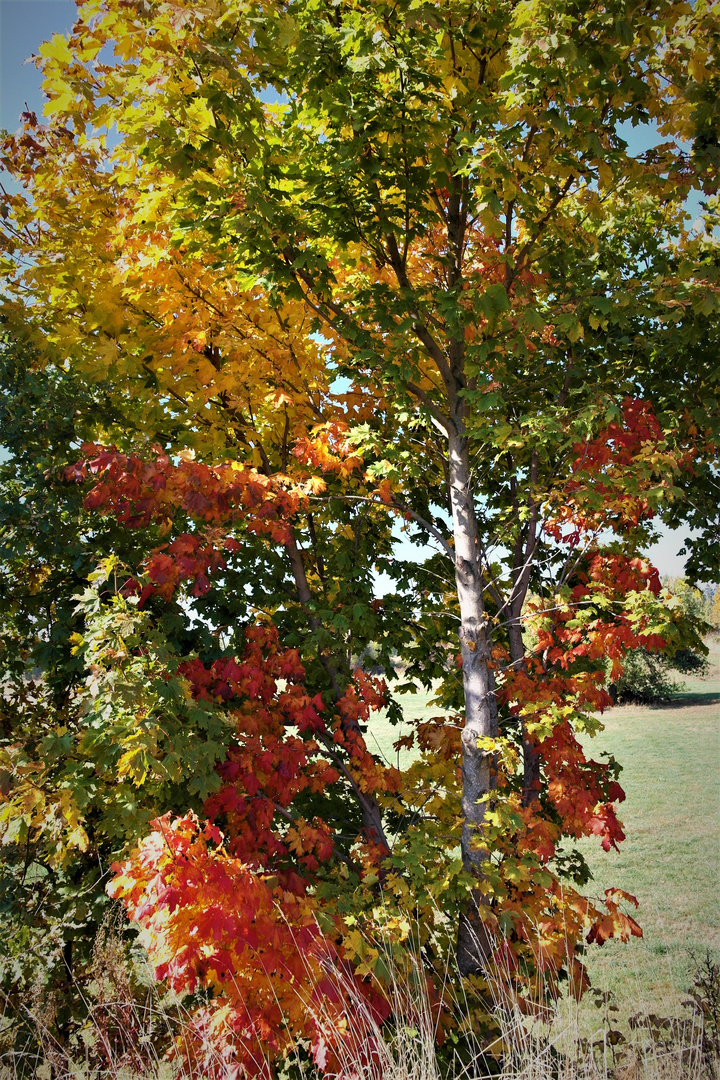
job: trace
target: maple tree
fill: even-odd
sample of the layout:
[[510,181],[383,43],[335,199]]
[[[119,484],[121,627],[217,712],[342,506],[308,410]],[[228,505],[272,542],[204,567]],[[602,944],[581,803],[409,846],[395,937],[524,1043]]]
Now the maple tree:
[[[506,934],[514,989],[527,1002],[555,992],[564,973],[583,988],[580,943],[640,932],[612,890],[601,905],[580,895],[588,871],[571,841],[592,834],[608,849],[623,840],[617,764],[593,762],[585,750],[628,650],[698,645],[696,633],[660,595],[658,577],[642,555],[657,515],[698,523],[698,495],[716,475],[718,302],[715,180],[718,13],[711,4],[643,4],[363,3],[139,2],[96,0],[81,5],[74,33],[42,46],[47,124],[31,114],[5,145],[4,163],[26,192],[4,198],[5,323],[48,370],[72,373],[89,397],[54,474],[67,491],[82,485],[88,522],[102,522],[101,562],[80,608],[69,721],[50,735],[3,750],[5,838],[48,845],[47,863],[65,868],[94,846],[123,862],[111,888],[141,927],[151,959],[178,989],[212,988],[215,1005],[199,1016],[247,1073],[307,1037],[322,1069],[335,1061],[286,983],[321,981],[322,964],[347,965],[383,1016],[380,955],[355,928],[388,919],[398,942],[408,935],[402,911],[416,910],[428,955],[448,955],[459,926],[458,961],[463,974],[485,970],[494,933]],[[400,738],[420,756],[402,772],[373,755],[366,728],[383,705],[399,720],[399,700],[357,666],[371,644],[387,677],[402,659],[405,684],[431,686],[443,715]],[[438,549],[416,565],[394,553],[397,525]],[[690,229],[683,202],[693,189],[709,195],[705,231]],[[626,127],[651,125],[663,140],[642,155],[629,152]],[[693,549],[698,575],[714,570],[704,538]],[[376,597],[375,566],[394,582],[387,597]],[[262,918],[271,960],[247,927]],[[293,940],[315,957],[301,970]],[[324,986],[340,1018],[345,1002]],[[326,955],[312,953],[318,925]]]

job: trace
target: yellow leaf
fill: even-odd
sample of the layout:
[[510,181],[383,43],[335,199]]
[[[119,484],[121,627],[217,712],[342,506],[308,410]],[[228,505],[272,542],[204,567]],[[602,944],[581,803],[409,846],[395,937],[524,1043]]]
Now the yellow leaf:
[[142,786],[147,776],[148,771],[145,762],[145,755],[142,749],[131,749],[122,754],[117,764],[117,774],[119,778],[128,776],[136,786]]
[[75,95],[73,91],[69,90],[45,104],[43,111],[45,115],[50,116],[60,112],[65,112],[71,106],[75,99]]
[[600,181],[602,187],[607,188],[611,186],[613,179],[613,173],[611,167],[605,162],[598,162],[597,168]]
[[54,59],[58,61],[62,64],[69,64],[73,61],[73,56],[63,35],[58,33],[53,36],[49,41],[45,42],[39,47],[39,55],[46,59]]
[[706,75],[706,66],[707,54],[704,50],[692,55],[688,66],[690,73],[697,83],[704,82]]
[[67,841],[67,846],[77,848],[83,852],[87,851],[89,844],[89,839],[85,829],[79,825],[69,834]]

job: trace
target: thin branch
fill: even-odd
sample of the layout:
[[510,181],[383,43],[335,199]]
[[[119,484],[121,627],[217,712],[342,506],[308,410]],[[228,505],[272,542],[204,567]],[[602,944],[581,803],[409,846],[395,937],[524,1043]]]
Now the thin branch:
[[442,429],[447,436],[457,434],[456,427],[452,420],[443,413],[431,400],[426,393],[413,382],[408,381],[405,385],[408,391],[419,400],[430,413],[433,418]]
[[[419,524],[434,537],[451,560],[455,563],[455,552],[439,530],[419,514],[403,504],[395,502],[391,503],[386,503],[368,496],[342,495],[333,494],[332,498],[337,498],[348,501],[368,503],[380,509],[391,509],[410,517]],[[320,501],[320,496],[310,496],[311,500]]]
[[506,270],[505,289],[509,290],[522,268],[524,259],[542,234],[554,211],[567,194],[576,178],[572,173],[563,186],[551,202],[545,213],[540,219],[535,231],[530,238],[522,247],[516,257],[514,271],[507,265]]

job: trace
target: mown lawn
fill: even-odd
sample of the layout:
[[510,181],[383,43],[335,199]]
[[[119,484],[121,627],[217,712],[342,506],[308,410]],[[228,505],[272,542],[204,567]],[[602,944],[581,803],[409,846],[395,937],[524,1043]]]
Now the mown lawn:
[[[605,730],[592,743],[593,757],[607,750],[624,766],[621,778],[628,799],[620,809],[627,837],[618,852],[604,853],[595,842],[582,843],[595,877],[585,891],[600,895],[605,887],[618,886],[634,894],[641,903],[637,916],[645,936],[627,946],[612,943],[589,951],[588,961],[593,983],[614,991],[626,1008],[675,1006],[688,984],[692,950],[699,956],[708,948],[720,955],[720,643],[711,644],[711,672],[704,680],[686,679],[688,691],[667,707],[622,707],[607,713]],[[400,730],[377,721],[371,725],[371,740],[395,764],[398,758],[391,747]],[[407,717],[430,717],[438,712],[423,695],[406,695],[403,700]]]
[[628,798],[621,811],[627,838],[618,851],[606,854],[587,842],[583,846],[594,873],[597,890],[615,884],[633,893],[641,903],[637,918],[644,930],[643,939],[628,946],[610,944],[589,954],[593,981],[615,991],[619,998],[628,997],[653,1005],[676,996],[687,987],[691,950],[699,956],[709,947],[717,956],[720,952],[720,650],[714,642],[711,654],[711,672],[705,680],[687,679],[688,691],[668,707],[622,707],[608,713],[605,731],[594,741],[599,751],[608,750],[625,766],[621,779]]
[[[415,756],[413,751],[402,750],[399,754],[393,748],[393,744],[404,734],[408,733],[413,729],[410,724],[391,726],[381,715],[375,717],[370,724],[366,737],[369,749],[374,753],[381,755],[386,762],[401,768],[410,764]],[[442,714],[442,709],[428,704],[428,700],[432,700],[432,694],[419,693],[413,694],[408,693],[397,698],[403,709],[403,715],[408,721],[426,720]]]

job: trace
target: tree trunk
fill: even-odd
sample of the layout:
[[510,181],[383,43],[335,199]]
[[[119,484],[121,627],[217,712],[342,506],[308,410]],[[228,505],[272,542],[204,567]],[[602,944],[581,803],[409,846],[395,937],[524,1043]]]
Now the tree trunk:
[[[540,759],[536,738],[527,730],[525,717],[522,722],[523,764],[523,790],[522,801],[524,806],[530,806],[539,798],[540,779]],[[522,637],[522,633],[520,617],[520,604],[514,604],[511,609],[509,627],[510,656],[514,670],[526,670],[525,647]]]
[[[479,554],[478,532],[473,500],[469,462],[468,440],[461,435],[450,434],[449,439],[449,469],[455,548],[455,573],[461,620],[460,637],[465,705],[465,724],[462,736],[462,796],[463,824],[461,845],[463,861],[467,867],[478,871],[483,859],[473,843],[484,823],[489,794],[495,785],[492,755],[478,747],[478,739],[497,736],[498,731],[492,674],[489,667],[491,640],[484,608],[483,585]],[[460,972],[468,974],[480,971],[489,953],[489,941],[483,926],[479,891],[461,920],[459,928],[457,958]]]

